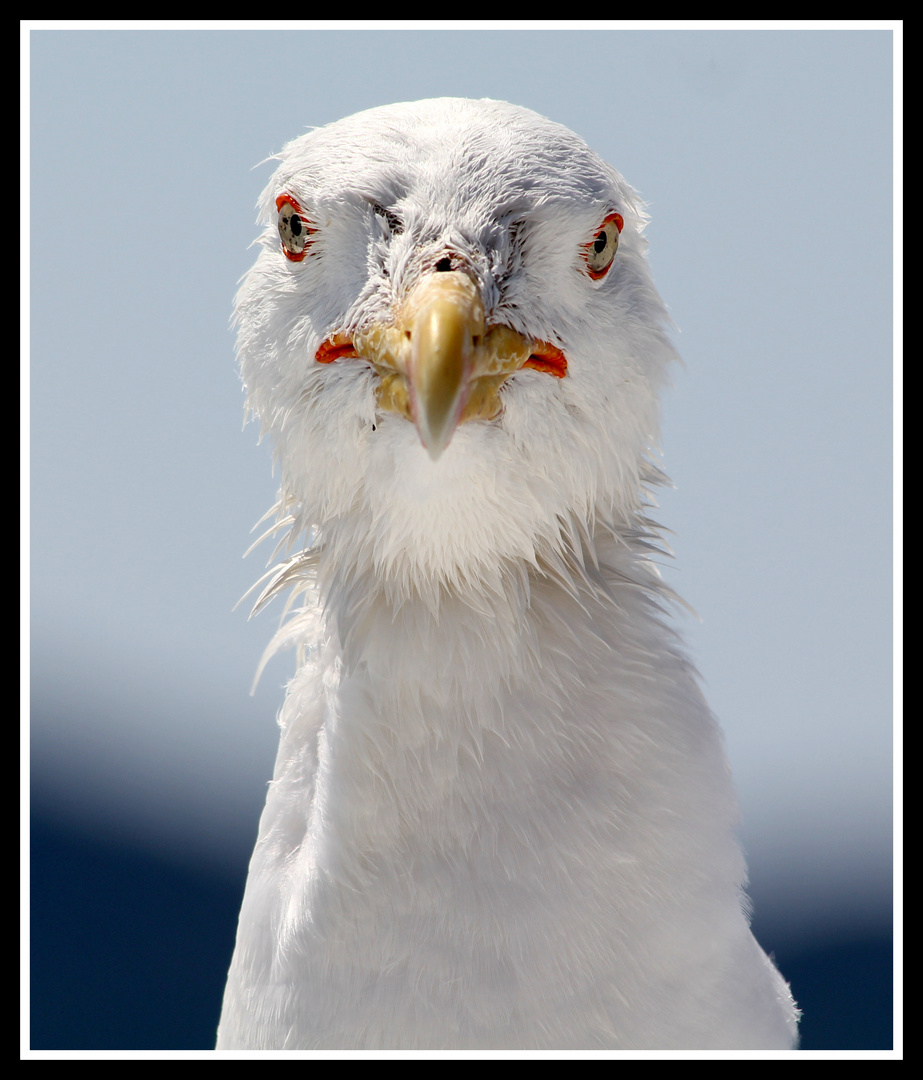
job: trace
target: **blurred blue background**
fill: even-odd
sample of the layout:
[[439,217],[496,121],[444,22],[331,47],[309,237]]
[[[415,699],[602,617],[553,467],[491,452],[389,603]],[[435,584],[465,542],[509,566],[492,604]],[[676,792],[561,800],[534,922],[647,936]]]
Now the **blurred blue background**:
[[238,279],[254,259],[255,203],[272,167],[263,160],[308,128],[386,102],[446,95],[510,99],[570,126],[622,172],[649,203],[653,274],[674,318],[684,362],[664,403],[664,467],[676,486],[661,493],[660,520],[675,532],[669,580],[701,617],[678,616],[723,726],[740,796],[758,938],[776,957],[804,1011],[804,1049],[883,1049],[891,1046],[891,788],[892,34],[888,29],[714,30],[525,29],[38,29],[31,32],[31,543],[32,805],[31,1044],[34,1049],[206,1049],[212,1046],[248,862],[278,736],[274,720],[293,657],[272,660],[254,696],[248,693],[258,659],[276,624],[272,612],[250,622],[233,605],[261,573],[268,550],[242,561],[251,528],[274,500],[270,453],[244,419],[228,315]]

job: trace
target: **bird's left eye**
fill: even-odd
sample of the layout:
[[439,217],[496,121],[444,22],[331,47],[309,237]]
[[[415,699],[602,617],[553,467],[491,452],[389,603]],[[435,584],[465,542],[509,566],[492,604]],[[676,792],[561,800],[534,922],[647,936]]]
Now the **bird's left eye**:
[[315,228],[311,224],[302,208],[292,196],[286,193],[277,197],[276,204],[278,215],[277,224],[284,255],[291,261],[298,262],[303,260],[308,251]]
[[588,275],[594,280],[600,280],[608,273],[618,248],[620,234],[624,224],[622,216],[615,211],[605,218],[591,241],[583,246],[583,257],[585,261]]

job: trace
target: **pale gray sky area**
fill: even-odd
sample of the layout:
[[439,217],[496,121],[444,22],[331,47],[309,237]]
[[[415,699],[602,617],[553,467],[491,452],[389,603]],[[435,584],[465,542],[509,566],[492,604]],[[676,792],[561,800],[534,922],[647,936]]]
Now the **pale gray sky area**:
[[278,738],[274,719],[294,658],[272,660],[254,697],[247,694],[263,647],[275,630],[278,610],[249,621],[234,604],[262,572],[269,546],[242,560],[254,524],[275,500],[270,453],[244,419],[229,318],[237,281],[254,259],[256,200],[272,169],[263,160],[306,129],[379,104],[436,96],[493,97],[524,105],[570,127],[616,167],[649,203],[653,277],[673,314],[683,361],[663,406],[663,466],[675,485],[658,500],[676,555],[666,577],[700,617],[677,616],[726,733],[754,881],[773,902],[809,923],[812,911],[839,906],[850,916],[885,902],[890,883],[892,743],[892,33],[886,29],[571,29],[38,29],[31,34],[31,636],[34,790],[65,817],[224,865],[254,834]]

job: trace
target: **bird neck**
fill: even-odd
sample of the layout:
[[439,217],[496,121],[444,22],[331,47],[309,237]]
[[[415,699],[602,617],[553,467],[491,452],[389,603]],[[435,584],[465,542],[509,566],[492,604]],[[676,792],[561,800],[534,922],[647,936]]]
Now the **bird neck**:
[[[303,618],[314,618],[307,658],[292,683],[280,718],[282,736],[269,817],[307,819],[316,852],[401,852],[413,841],[414,850],[457,851],[510,814],[527,829],[540,832],[552,806],[567,804],[576,815],[593,821],[604,813],[597,788],[585,778],[599,775],[603,758],[623,776],[656,775],[647,718],[668,714],[670,698],[697,700],[693,674],[660,620],[658,579],[629,544],[597,544],[598,565],[530,567],[504,576],[507,587],[489,599],[445,594],[436,605],[431,596],[402,596],[400,604],[384,588],[363,593],[361,581],[323,591],[331,568],[320,565]],[[346,878],[361,884],[364,869],[351,863]],[[317,779],[306,804],[304,776],[310,771]],[[536,834],[529,850],[543,851],[543,839]]]
[[[572,534],[566,544],[536,553],[534,560],[498,560],[489,573],[475,578],[428,581],[425,588],[382,575],[379,567],[345,569],[321,554],[314,583],[316,603],[325,613],[326,630],[339,649],[344,673],[362,673],[382,694],[423,695],[436,705],[469,700],[482,707],[485,694],[494,698],[514,683],[561,682],[566,672],[576,667],[581,656],[598,661],[597,650],[609,648],[610,627],[644,618],[636,599],[644,595],[643,609],[666,592],[655,570],[631,538]],[[634,598],[629,611],[625,603],[630,593]]]

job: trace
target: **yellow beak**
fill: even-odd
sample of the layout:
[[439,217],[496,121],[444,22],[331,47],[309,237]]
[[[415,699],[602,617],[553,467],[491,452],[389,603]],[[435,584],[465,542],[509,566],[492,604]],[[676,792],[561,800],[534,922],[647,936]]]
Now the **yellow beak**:
[[398,325],[409,345],[407,368],[412,416],[422,441],[434,461],[438,458],[449,443],[467,404],[475,374],[475,362],[485,330],[485,315],[477,287],[469,276],[458,271],[434,273],[421,280],[407,299]]
[[380,378],[377,390],[378,407],[383,411],[397,413],[412,420],[429,455],[435,462],[446,449],[459,423],[473,419],[495,420],[503,409],[498,390],[511,374],[527,366],[563,378],[568,364],[562,352],[553,345],[528,339],[505,325],[488,326],[477,285],[470,275],[461,271],[436,271],[420,279],[408,295],[391,324],[375,323],[349,337],[337,335],[323,343],[315,358],[323,364],[354,356],[373,364]]

